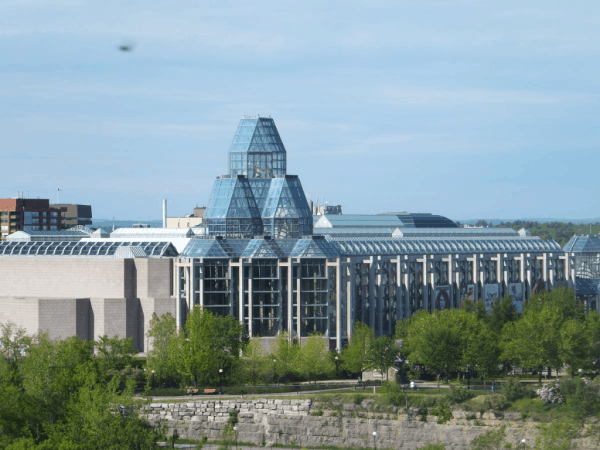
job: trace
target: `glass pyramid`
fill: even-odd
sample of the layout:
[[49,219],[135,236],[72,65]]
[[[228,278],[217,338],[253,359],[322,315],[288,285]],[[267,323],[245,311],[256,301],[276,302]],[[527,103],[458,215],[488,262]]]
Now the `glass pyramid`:
[[272,178],[278,175],[285,175],[287,162],[286,151],[274,122],[271,118],[242,118],[229,150],[229,175],[245,175],[249,178]]

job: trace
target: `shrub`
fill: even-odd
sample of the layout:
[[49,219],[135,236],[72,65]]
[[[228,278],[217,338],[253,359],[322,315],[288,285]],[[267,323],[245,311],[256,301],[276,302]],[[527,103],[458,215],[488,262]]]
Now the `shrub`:
[[365,398],[365,395],[361,394],[362,393],[355,392],[352,396],[353,403],[356,405],[360,405]]
[[524,386],[516,379],[511,378],[507,382],[502,385],[502,392],[508,401],[514,401],[526,397],[530,396],[532,391]]
[[592,383],[587,383],[583,380],[579,378],[563,381],[559,385],[560,394],[564,397],[569,408],[574,413],[576,417],[581,418],[600,413],[600,385],[598,382]]
[[438,404],[432,408],[431,413],[432,414],[437,416],[437,424],[443,424],[447,422],[453,418],[453,415],[449,406],[447,402],[443,401]]
[[474,397],[474,393],[471,391],[461,387],[451,387],[450,392],[446,396],[446,400],[452,404],[458,404],[462,403],[471,398]]
[[386,401],[386,402],[395,406],[406,406],[406,399],[405,394],[402,389],[400,385],[395,382],[385,381],[382,385],[380,391],[381,395]]
[[418,447],[417,450],[446,450],[446,447],[442,444],[427,443],[426,445],[422,447]]
[[318,410],[316,411],[315,411],[311,413],[310,414],[310,415],[315,416],[323,416],[324,412],[323,410]]
[[506,408],[508,404],[504,395],[500,394],[494,394],[486,396],[484,400],[485,407],[489,410],[497,411],[501,411]]
[[502,448],[502,443],[504,439],[506,426],[502,426],[502,427],[495,431],[489,431],[479,436],[471,441],[471,450],[497,450]]

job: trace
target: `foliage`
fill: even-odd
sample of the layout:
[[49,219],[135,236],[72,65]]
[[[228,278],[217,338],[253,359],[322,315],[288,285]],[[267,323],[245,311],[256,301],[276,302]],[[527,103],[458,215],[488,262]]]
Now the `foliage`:
[[[52,449],[79,450],[90,449],[156,449],[156,436],[144,420],[140,419],[136,411],[140,404],[133,396],[135,379],[123,384],[118,371],[128,371],[132,366],[122,366],[119,370],[107,367],[120,367],[109,363],[104,355],[94,357],[91,344],[75,336],[64,340],[50,340],[47,334],[40,334],[27,339],[29,344],[27,351],[15,360],[10,356],[14,364],[9,365],[3,357],[0,366],[0,448],[47,450]],[[104,369],[114,372],[110,376]]]
[[475,394],[471,391],[461,387],[452,386],[449,392],[446,396],[446,398],[450,403],[455,404],[459,404],[464,402],[474,397]]
[[272,366],[269,362],[268,354],[262,345],[259,338],[252,338],[244,350],[241,361],[240,368],[237,375],[237,381],[244,383],[257,384],[259,380],[265,380]]
[[369,350],[374,337],[374,331],[367,325],[357,321],[354,326],[349,345],[343,349],[341,357],[343,369],[351,373],[360,373],[369,365]]
[[484,397],[484,404],[488,410],[497,411],[495,412],[505,410],[508,405],[507,401],[505,396],[501,394],[491,394]]
[[445,450],[446,448],[443,444],[439,443],[428,443],[424,446],[416,448],[418,449],[416,450]]
[[535,445],[535,449],[540,450],[550,449],[557,450],[570,450],[573,439],[578,435],[580,428],[576,421],[568,420],[563,420],[538,426],[540,432],[536,439]]
[[335,366],[331,358],[327,347],[327,343],[321,334],[311,334],[298,352],[297,357],[297,370],[301,376],[303,376],[310,381],[316,381],[316,378],[321,378],[328,374],[333,374],[335,370]]
[[153,372],[155,382],[162,384],[167,383],[172,385],[178,378],[178,373],[176,369],[176,363],[173,350],[177,336],[177,331],[175,318],[169,312],[159,317],[156,313],[153,313],[149,326],[149,330],[147,334],[148,340],[152,348],[148,353],[146,368],[148,377]]
[[560,393],[565,400],[568,407],[576,419],[582,419],[587,416],[600,414],[600,379],[587,383],[580,378],[576,378],[563,381],[559,384],[559,389]]
[[201,385],[219,381],[221,375],[225,379],[233,372],[237,365],[241,352],[247,341],[244,327],[232,316],[217,316],[197,306],[188,314],[185,327],[185,332],[180,333],[174,342],[173,349],[177,369],[182,376],[193,383],[194,387]]
[[406,392],[398,383],[391,381],[386,380],[382,384],[381,388],[379,391],[383,398],[386,402],[395,406],[401,406],[408,410],[409,406],[409,399]]
[[530,396],[531,390],[527,388],[523,385],[516,379],[511,378],[507,382],[502,385],[502,392],[506,399],[511,402],[524,397]]
[[278,377],[284,382],[288,380],[297,373],[297,367],[298,355],[300,348],[297,339],[292,339],[288,332],[284,331],[277,336],[272,351],[272,356],[276,361],[275,365]]
[[431,410],[431,414],[437,416],[437,424],[443,424],[447,422],[453,418],[453,415],[447,401],[443,401],[436,404]]
[[381,375],[387,377],[389,369],[394,366],[394,364],[400,353],[400,349],[395,345],[395,341],[393,338],[385,336],[381,336],[372,340],[370,346],[367,359],[368,367],[380,371]]
[[495,430],[491,430],[479,436],[471,441],[471,450],[499,450],[503,448],[502,444],[505,436],[505,431],[506,427],[505,425],[494,431]]

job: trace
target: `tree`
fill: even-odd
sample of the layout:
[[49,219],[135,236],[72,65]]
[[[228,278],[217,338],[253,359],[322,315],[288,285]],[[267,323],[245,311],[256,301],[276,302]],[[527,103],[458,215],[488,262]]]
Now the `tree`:
[[349,345],[343,349],[341,356],[342,366],[345,370],[351,373],[360,373],[369,365],[369,349],[374,337],[374,331],[367,325],[360,322],[356,322],[352,334]]
[[560,360],[570,367],[571,371],[571,375],[573,378],[575,369],[585,366],[590,354],[590,342],[588,333],[586,333],[586,323],[575,319],[569,319],[563,323],[559,331],[560,338],[559,341],[559,354]]
[[302,375],[310,381],[316,381],[316,377],[320,377],[334,372],[335,368],[334,364],[331,359],[328,351],[327,344],[322,335],[318,334],[311,334],[299,351],[297,357],[298,364],[297,366],[301,375]]
[[393,367],[400,353],[400,348],[396,346],[395,339],[385,336],[381,336],[372,340],[368,352],[368,360],[369,367],[380,371],[383,379],[384,373],[387,380],[389,368]]
[[297,359],[300,348],[297,339],[291,339],[289,334],[287,331],[283,331],[276,337],[274,346],[272,348],[271,359],[275,359],[275,369],[279,377],[285,382],[298,371]]
[[241,352],[248,340],[243,326],[233,316],[215,316],[211,312],[195,306],[187,317],[185,328],[185,332],[180,332],[178,337],[173,343],[172,349],[175,354],[177,369],[181,375],[191,381],[195,388],[199,385],[218,381],[221,368],[224,377],[234,370],[239,359]]
[[492,331],[498,334],[500,334],[504,325],[509,322],[512,322],[516,320],[518,314],[512,302],[511,298],[507,293],[501,300],[497,299],[494,302],[492,306],[492,312],[489,319],[489,324]]
[[264,348],[261,343],[259,338],[252,338],[245,349],[241,361],[238,379],[242,382],[248,382],[252,384],[257,384],[258,380],[264,378],[269,371],[268,356]]
[[10,363],[15,363],[22,358],[31,343],[31,337],[27,336],[25,329],[9,321],[0,325],[0,356]]
[[134,346],[133,338],[120,338],[117,336],[110,338],[106,335],[100,337],[94,343],[100,363],[100,367],[102,371],[115,370],[119,371],[132,364],[133,356],[138,353]]
[[148,351],[146,368],[148,377],[152,370],[155,378],[158,382],[175,381],[178,377],[173,350],[172,349],[177,338],[177,331],[175,318],[169,312],[159,317],[154,312],[150,322],[149,332],[147,333],[152,349]]

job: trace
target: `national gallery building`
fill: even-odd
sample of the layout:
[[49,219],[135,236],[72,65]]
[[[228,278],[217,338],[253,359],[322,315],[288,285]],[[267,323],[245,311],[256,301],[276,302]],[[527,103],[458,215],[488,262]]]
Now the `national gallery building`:
[[[230,314],[245,324],[250,335],[269,341],[283,330],[300,339],[317,332],[329,340],[331,350],[341,348],[358,320],[371,326],[377,335],[392,335],[396,321],[408,317],[416,311],[459,307],[465,299],[483,299],[488,309],[496,298],[509,294],[519,311],[525,299],[539,290],[574,285],[578,266],[577,253],[564,251],[555,241],[532,236],[525,230],[482,228],[459,228],[448,218],[430,214],[401,212],[373,215],[313,215],[298,176],[287,174],[287,153],[272,118],[242,118],[228,153],[228,172],[216,178],[201,225],[189,229],[141,228],[117,229],[110,234],[81,227],[59,232],[16,232],[0,245],[0,322],[11,320],[33,332],[42,329],[57,337],[75,334],[90,340],[101,334],[132,336],[140,351],[148,350],[147,329],[152,313],[173,312],[179,325],[184,325],[188,312],[197,304],[217,314]],[[596,296],[585,297],[588,309],[596,309]]]

